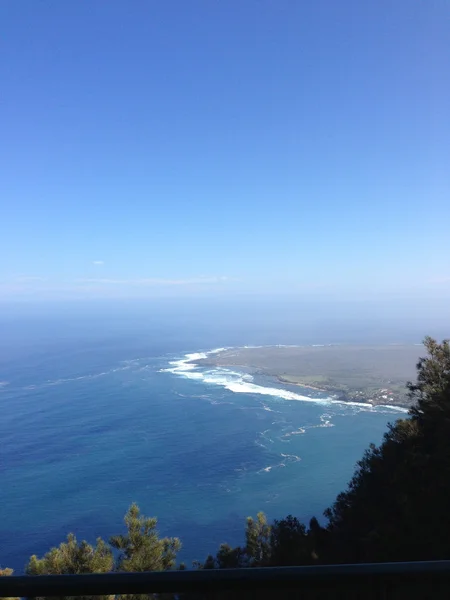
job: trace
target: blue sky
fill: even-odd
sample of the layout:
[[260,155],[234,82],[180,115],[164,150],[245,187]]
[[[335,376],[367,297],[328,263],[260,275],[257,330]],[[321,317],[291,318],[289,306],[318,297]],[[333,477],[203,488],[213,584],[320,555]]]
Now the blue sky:
[[295,294],[334,297],[374,294],[425,298],[450,296],[450,6],[446,0],[339,0],[296,1],[292,0],[63,1],[7,0],[1,3],[0,76],[2,90],[0,117],[0,299],[123,298],[183,295]]

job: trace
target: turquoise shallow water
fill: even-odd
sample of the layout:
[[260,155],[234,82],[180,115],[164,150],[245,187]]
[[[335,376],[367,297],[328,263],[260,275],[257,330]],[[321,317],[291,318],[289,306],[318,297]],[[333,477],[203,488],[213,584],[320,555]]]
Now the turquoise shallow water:
[[[135,500],[146,514],[159,516],[160,532],[181,537],[183,543],[182,560],[202,559],[222,542],[237,543],[242,541],[245,517],[263,509],[272,519],[292,513],[304,519],[320,515],[350,478],[355,464],[370,442],[379,443],[388,422],[402,415],[396,411],[328,403],[324,397],[316,394],[316,401],[286,400],[254,389],[278,386],[262,377],[252,380],[239,371],[202,374],[187,378],[186,373],[173,372],[173,364],[190,352],[204,351],[228,341],[225,336],[197,335],[179,340],[173,331],[163,338],[143,332],[131,335],[120,332],[108,336],[87,330],[49,340],[37,336],[33,343],[15,347],[1,356],[0,427],[1,450],[0,529],[0,563],[21,570],[31,552],[42,553],[71,531],[89,540],[120,532],[125,508]],[[239,382],[251,387],[233,392]],[[311,396],[311,391],[295,389],[295,393]]]

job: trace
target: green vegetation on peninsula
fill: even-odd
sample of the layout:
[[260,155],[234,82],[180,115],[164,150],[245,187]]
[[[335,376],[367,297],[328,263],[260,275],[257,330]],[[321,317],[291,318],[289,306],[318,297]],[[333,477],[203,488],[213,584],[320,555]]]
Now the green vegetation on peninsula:
[[406,382],[414,377],[414,367],[424,347],[420,345],[393,344],[374,346],[337,345],[311,346],[280,346],[233,348],[209,356],[198,363],[218,367],[236,367],[268,375],[285,384],[306,387],[313,390],[327,392],[344,401],[366,402],[375,405],[388,404],[409,407],[410,403]]

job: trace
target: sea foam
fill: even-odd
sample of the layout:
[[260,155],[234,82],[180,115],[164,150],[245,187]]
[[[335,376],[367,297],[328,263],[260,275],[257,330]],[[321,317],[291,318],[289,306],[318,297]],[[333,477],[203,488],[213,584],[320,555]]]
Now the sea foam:
[[247,373],[243,373],[224,368],[206,369],[198,365],[195,361],[206,359],[210,356],[222,352],[228,348],[218,348],[206,352],[188,353],[183,358],[169,362],[169,367],[161,370],[161,372],[167,372],[190,379],[201,381],[207,384],[220,386],[234,393],[256,394],[291,401],[310,402],[325,405],[353,406],[363,410],[374,410],[386,409],[406,413],[407,409],[391,405],[373,406],[367,403],[355,402],[345,402],[331,397],[323,398],[311,397],[281,388],[265,386],[253,383],[253,377]]

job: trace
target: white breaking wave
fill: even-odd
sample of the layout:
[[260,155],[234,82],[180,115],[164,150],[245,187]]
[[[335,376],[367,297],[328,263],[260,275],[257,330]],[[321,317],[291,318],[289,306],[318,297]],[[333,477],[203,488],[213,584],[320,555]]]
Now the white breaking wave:
[[290,454],[283,454],[282,452],[281,456],[283,459],[281,462],[273,465],[270,465],[259,470],[258,473],[266,472],[270,472],[272,469],[282,467],[286,467],[288,463],[294,463],[300,461],[301,459],[299,456]]
[[[220,353],[228,348],[219,348],[205,352],[188,353],[183,358],[169,362],[169,367],[161,370],[161,372],[167,372],[190,379],[201,381],[208,384],[220,386],[232,392],[237,393],[255,394],[287,400],[296,401],[310,402],[327,406],[331,405],[352,406],[367,410],[377,410],[377,408],[386,408],[401,412],[408,412],[407,409],[390,405],[374,407],[367,403],[355,402],[345,402],[330,397],[326,398],[314,398],[284,389],[259,385],[252,382],[253,378],[250,374],[246,374],[223,368],[218,368],[207,370],[201,370],[199,366],[195,361],[207,359],[209,355]],[[330,426],[328,423],[321,426]]]
[[227,369],[220,368],[210,370],[200,371],[198,365],[193,361],[207,358],[209,353],[189,353],[182,359],[170,362],[171,367],[160,370],[188,378],[200,380],[206,383],[221,386],[235,393],[244,393],[265,395],[290,400],[316,401],[316,400],[290,391],[276,388],[272,388],[252,383],[253,377],[248,374],[244,374]]
[[219,353],[224,351],[228,349],[229,348],[223,347],[215,349],[214,349],[207,352],[207,356],[208,355]]
[[305,427],[301,427],[296,430],[289,432],[283,435],[282,437],[285,438],[289,437],[293,435],[300,435],[306,433],[306,429]]
[[298,435],[306,433],[306,430],[318,428],[326,428],[335,426],[331,421],[332,415],[324,413],[320,417],[320,423],[313,425],[305,425],[293,431],[288,432],[283,435],[282,438],[286,438],[290,437],[294,435]]

